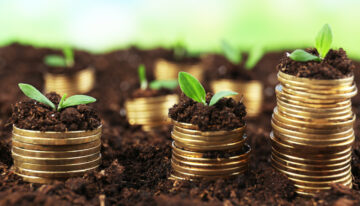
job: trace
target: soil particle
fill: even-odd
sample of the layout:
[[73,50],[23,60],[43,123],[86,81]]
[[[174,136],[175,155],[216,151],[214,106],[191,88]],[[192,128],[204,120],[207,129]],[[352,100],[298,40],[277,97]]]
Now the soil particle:
[[[87,105],[79,105],[63,109],[59,112],[53,110],[48,106],[31,99],[26,100],[16,103],[13,107],[13,112],[8,125],[13,124],[20,128],[24,129],[46,131],[65,131],[88,130],[92,130],[100,126],[101,122],[98,116],[92,107]],[[55,93],[50,93],[46,95],[56,106],[60,100],[60,96]]]
[[[285,55],[281,58],[280,62],[277,66],[277,69],[285,73],[299,77],[303,77],[317,79],[339,79],[351,76],[355,67],[354,63],[349,59],[348,59],[345,51],[341,47],[339,50],[335,50],[331,49],[326,56],[325,59],[320,62],[313,61],[305,62],[297,62],[291,59]],[[318,55],[317,49],[306,49],[306,51],[314,55]]]
[[157,97],[172,94],[174,93],[174,91],[167,89],[162,88],[162,89],[157,90],[149,89],[143,90],[145,89],[139,89],[135,90],[132,94],[132,98],[152,97]]
[[[196,102],[183,94],[182,93],[179,103],[174,105],[173,107],[169,109],[169,117],[179,122],[190,123],[198,126],[199,130],[203,131],[207,131],[232,130],[241,127],[245,125],[245,121],[244,119],[246,115],[245,107],[242,102],[238,102],[231,98],[224,98],[218,101],[215,105],[211,106],[207,106],[201,103]],[[209,103],[211,98],[214,94],[208,93],[206,97],[206,102]]]

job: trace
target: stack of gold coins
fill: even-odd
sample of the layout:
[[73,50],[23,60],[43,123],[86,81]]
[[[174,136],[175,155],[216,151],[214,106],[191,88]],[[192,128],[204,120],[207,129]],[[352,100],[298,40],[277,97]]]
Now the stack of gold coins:
[[305,78],[301,78],[279,72],[278,77],[280,84],[276,86],[277,106],[274,110],[272,118],[272,126],[273,130],[270,136],[272,147],[272,154],[271,158],[273,167],[285,174],[293,181],[298,193],[304,195],[313,195],[320,191],[326,190],[330,189],[329,183],[341,183],[352,188],[351,161],[351,151],[354,140],[354,135],[353,124],[355,120],[355,116],[352,111],[351,104],[351,97],[355,96],[357,92],[353,76],[347,78],[332,80],[321,80]]
[[95,70],[92,68],[88,68],[77,72],[73,74],[58,74],[46,73],[44,77],[45,81],[45,90],[46,94],[47,92],[54,91],[61,95],[65,94],[70,95],[87,93],[87,92],[91,91],[94,86],[95,82]]
[[64,180],[69,177],[80,176],[87,172],[94,170],[99,167],[101,160],[100,147],[101,149],[101,133],[102,127],[89,131],[52,132],[45,132],[21,129],[13,125],[12,148],[12,155],[14,162],[14,169],[16,174],[22,177],[24,181],[36,183],[51,183],[57,180]]
[[239,101],[240,101],[242,97],[243,95],[243,102],[246,107],[247,111],[247,116],[250,117],[254,117],[258,116],[261,112],[262,111],[263,97],[263,86],[261,82],[256,80],[250,81],[241,81],[226,79],[222,79],[220,80],[212,81],[211,84],[211,88],[214,93],[216,93],[220,91],[229,90],[235,91],[239,93],[239,95],[232,97]]
[[125,102],[125,107],[128,121],[132,125],[141,125],[144,131],[152,131],[164,125],[170,124],[170,120],[168,117],[168,111],[174,104],[178,103],[178,95],[174,94],[170,95],[166,95],[157,97],[138,98],[130,99]]
[[195,125],[173,121],[174,127],[171,135],[173,139],[172,148],[172,160],[171,158],[172,171],[171,178],[176,179],[188,180],[205,179],[213,179],[226,177],[230,177],[244,173],[248,168],[248,166],[251,149],[249,145],[245,144],[247,138],[245,132],[245,126],[240,128],[229,131],[199,131]]
[[203,77],[203,71],[201,63],[190,64],[180,63],[175,63],[168,61],[164,59],[160,59],[156,61],[154,74],[156,79],[159,80],[170,80],[177,79],[178,77],[178,73],[181,71],[187,72],[191,74],[195,77],[200,81],[202,81]]

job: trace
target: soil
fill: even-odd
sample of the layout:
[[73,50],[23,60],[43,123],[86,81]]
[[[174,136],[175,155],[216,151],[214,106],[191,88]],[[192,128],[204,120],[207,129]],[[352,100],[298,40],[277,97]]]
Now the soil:
[[[46,105],[31,99],[26,99],[26,100],[18,102],[13,106],[13,112],[8,125],[12,125],[13,124],[19,128],[31,130],[50,131],[64,132],[65,131],[90,130],[96,129],[101,125],[101,121],[95,111],[91,106],[87,105],[79,105],[71,107],[67,107],[60,111],[53,110],[50,106]],[[61,98],[59,94],[53,93],[47,93],[46,97],[57,106]]]
[[209,82],[214,80],[223,79],[228,79],[237,80],[248,81],[256,79],[256,76],[253,70],[249,70],[245,69],[244,64],[245,61],[238,65],[235,65],[226,59],[224,56],[216,54],[210,54],[205,56],[202,63],[206,71],[204,75],[205,81]]
[[172,94],[174,94],[174,92],[175,91],[163,88],[158,90],[148,89],[144,90],[142,89],[138,89],[133,92],[131,96],[131,98],[135,98],[150,97],[157,97]]
[[[234,129],[239,128],[245,125],[245,118],[246,114],[245,107],[242,102],[238,102],[231,98],[224,98],[219,100],[216,104],[212,106],[208,106],[201,103],[196,102],[183,94],[182,93],[179,103],[174,105],[173,107],[169,109],[169,117],[174,120],[181,122],[193,124],[197,126],[199,130],[204,131],[217,131],[224,130],[229,131]],[[209,103],[213,95],[212,93],[207,93],[206,98],[206,102]]]
[[[270,123],[271,114],[275,104],[275,96],[268,91],[264,107],[264,111],[258,118],[246,120],[247,128],[248,142],[251,146],[252,152],[249,172],[243,176],[239,176],[234,179],[220,179],[216,181],[204,181],[198,182],[176,181],[169,180],[171,151],[170,127],[166,127],[154,134],[145,133],[139,126],[130,126],[126,120],[123,103],[132,92],[138,88],[137,67],[140,63],[146,64],[148,81],[153,79],[153,66],[156,59],[167,55],[171,52],[163,49],[141,50],[134,47],[99,55],[91,55],[97,74],[97,86],[88,94],[99,100],[93,105],[101,115],[103,123],[102,150],[102,164],[98,171],[87,173],[83,177],[71,178],[66,181],[48,185],[32,184],[24,182],[11,171],[12,162],[11,153],[11,128],[5,128],[4,124],[11,116],[11,105],[24,96],[15,85],[20,82],[30,83],[38,88],[43,88],[42,73],[41,69],[43,65],[42,60],[45,55],[52,54],[53,50],[13,44],[0,49],[0,108],[0,205],[99,205],[103,203],[107,205],[341,205],[360,205],[360,142],[358,137],[360,129],[360,119],[356,120],[354,127],[356,134],[352,164],[353,182],[353,189],[342,188],[338,185],[333,185],[332,191],[320,193],[316,198],[305,198],[297,196],[291,183],[285,176],[272,169],[269,159],[271,150],[269,141]],[[273,90],[276,83],[276,67],[283,52],[267,53],[253,71],[269,91]],[[360,101],[353,101],[354,111],[359,116],[360,106]],[[356,82],[359,86],[360,82],[355,75]]]
[[[82,51],[74,51],[74,65],[71,67],[55,67],[49,66],[44,63],[43,64],[43,71],[54,74],[65,74],[70,75],[82,70],[86,69],[90,67],[93,67],[93,59],[90,54]],[[63,56],[62,52],[56,51],[55,51],[51,53],[52,55],[56,54],[57,55]]]
[[169,54],[168,52],[168,55],[161,57],[164,59],[170,62],[176,63],[187,64],[191,64],[189,65],[198,63],[202,60],[200,58],[193,56],[191,56],[187,53],[185,53],[183,57],[179,58],[176,58],[175,55],[175,51],[173,50],[171,50]]
[[[303,77],[317,79],[339,79],[348,77],[352,75],[355,68],[354,64],[351,60],[347,58],[346,52],[341,48],[339,50],[335,50],[331,49],[326,56],[321,62],[314,61],[302,62],[297,62],[284,55],[277,67],[277,69],[285,73],[299,77]],[[317,49],[307,49],[306,51],[314,55],[318,55]]]

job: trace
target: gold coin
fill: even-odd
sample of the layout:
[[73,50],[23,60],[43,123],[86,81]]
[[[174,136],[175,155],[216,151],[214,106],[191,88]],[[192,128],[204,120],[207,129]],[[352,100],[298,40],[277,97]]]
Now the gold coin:
[[183,179],[191,180],[202,179],[210,179],[208,180],[215,179],[224,178],[236,176],[245,173],[247,170],[247,168],[242,169],[244,170],[235,171],[237,172],[222,174],[210,175],[206,175],[200,174],[202,175],[197,174],[189,173],[173,169],[172,174],[175,177],[179,177]]
[[278,168],[282,169],[282,170],[298,174],[303,175],[316,176],[320,176],[335,175],[342,172],[348,171],[350,167],[350,164],[345,165],[343,168],[334,169],[328,170],[320,169],[316,170],[312,170],[304,169],[296,167],[292,167],[288,165],[285,164],[285,165],[280,162],[279,162],[274,158],[272,156],[271,160],[273,165],[274,165]]
[[319,182],[320,181],[329,181],[331,182],[336,180],[341,179],[345,177],[350,174],[351,174],[351,168],[344,172],[338,173],[334,175],[322,175],[324,176],[316,175],[318,176],[312,175],[307,175],[299,174],[287,171],[282,169],[277,166],[272,162],[272,166],[279,171],[283,173],[292,178],[295,178],[300,180],[309,181]]
[[35,138],[42,138],[57,139],[61,140],[61,139],[82,138],[88,137],[101,134],[102,129],[102,125],[101,125],[96,129],[88,131],[83,130],[77,131],[58,132],[50,131],[40,132],[42,131],[33,130],[21,129],[13,125],[13,134],[17,134],[15,135],[20,137]]
[[333,109],[339,107],[345,107],[350,105],[351,107],[351,100],[349,99],[343,101],[330,104],[328,102],[327,104],[323,103],[308,102],[304,102],[297,100],[290,99],[282,95],[282,93],[278,91],[276,91],[276,97],[277,101],[281,101],[286,103],[298,106],[316,109],[316,108],[321,109]]
[[64,171],[58,172],[60,171],[50,171],[52,172],[46,171],[42,171],[26,169],[18,167],[15,167],[15,172],[20,174],[30,176],[34,176],[48,178],[67,178],[71,177],[80,176],[86,173],[97,169],[99,167],[97,166],[94,167],[81,170]]
[[351,155],[348,159],[344,159],[344,161],[339,163],[325,165],[311,164],[305,163],[301,163],[285,159],[282,158],[273,153],[271,155],[272,160],[273,159],[274,159],[284,165],[292,167],[306,170],[311,171],[328,170],[332,170],[342,168],[350,164],[351,160]]
[[92,142],[100,139],[101,137],[101,133],[95,135],[82,137],[73,138],[61,139],[52,138],[36,137],[21,136],[14,133],[13,132],[13,137],[11,137],[17,141],[30,144],[43,145],[54,145],[52,146],[59,145],[71,145],[82,144]]
[[23,181],[32,183],[47,184],[51,184],[55,182],[56,181],[64,181],[67,179],[65,178],[45,178],[33,176],[31,176],[20,174],[15,172],[15,174],[21,177],[22,177]]
[[272,153],[284,159],[294,162],[306,164],[307,164],[330,165],[340,163],[342,163],[349,158],[351,158],[351,148],[349,148],[343,151],[337,153],[331,154],[327,154],[310,155],[312,154],[307,155],[303,153],[301,153],[297,154],[296,151],[285,151],[286,153],[280,152],[277,148],[273,147],[272,148]]
[[31,144],[20,142],[14,139],[12,141],[12,145],[16,147],[30,150],[49,151],[65,151],[80,150],[85,149],[92,148],[101,144],[100,138],[92,142],[82,144],[72,145],[63,145],[57,146],[59,145],[54,146],[50,145],[41,145]]
[[311,113],[324,114],[329,114],[336,113],[334,114],[341,113],[346,113],[352,110],[351,102],[350,101],[346,101],[346,104],[342,105],[336,105],[335,107],[329,108],[316,108],[309,106],[298,105],[293,103],[290,103],[279,98],[277,100],[277,104],[282,106],[288,109],[291,109],[295,111],[301,111]]
[[63,171],[80,170],[90,168],[97,166],[99,166],[101,162],[101,157],[100,157],[97,159],[89,162],[74,164],[54,165],[47,165],[33,164],[14,160],[14,166],[26,169],[41,171]]
[[13,152],[20,155],[32,157],[49,158],[56,158],[73,157],[84,156],[100,152],[101,144],[95,147],[87,149],[80,150],[66,151],[44,151],[30,150],[24,149],[17,147],[13,146],[12,149]]
[[33,164],[52,165],[71,164],[78,164],[86,162],[89,162],[97,159],[102,156],[101,155],[100,152],[84,156],[73,157],[65,158],[39,158],[24,156],[18,154],[14,152],[12,152],[12,158],[15,160],[13,161],[29,163]]

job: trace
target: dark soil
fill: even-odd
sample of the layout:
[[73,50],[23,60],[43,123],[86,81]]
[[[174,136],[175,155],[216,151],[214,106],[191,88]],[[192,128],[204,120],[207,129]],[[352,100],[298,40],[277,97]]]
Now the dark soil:
[[174,92],[175,91],[163,88],[158,90],[148,89],[144,90],[142,89],[138,89],[133,92],[131,96],[131,98],[151,97],[157,97],[172,94],[174,94]]
[[203,58],[203,64],[204,68],[207,72],[206,71],[204,75],[205,81],[209,82],[214,80],[223,79],[227,79],[238,80],[247,81],[257,79],[256,74],[252,71],[254,70],[248,70],[244,68],[244,63],[238,64],[240,65],[235,65],[226,59],[224,56],[216,54],[210,54]]
[[[48,185],[31,184],[24,182],[11,171],[12,161],[10,150],[11,146],[11,128],[5,128],[4,124],[11,117],[11,105],[24,96],[15,85],[20,82],[30,83],[38,88],[43,88],[42,73],[43,64],[42,60],[45,55],[55,52],[52,50],[14,44],[0,49],[0,108],[0,205],[99,205],[103,203],[107,205],[333,205],[360,204],[360,143],[358,136],[360,129],[360,120],[356,121],[354,128],[357,136],[353,154],[352,169],[354,178],[353,189],[339,189],[335,184],[332,191],[321,193],[316,198],[304,198],[296,196],[290,181],[283,175],[272,169],[269,160],[271,149],[269,141],[270,123],[271,114],[275,104],[275,96],[268,91],[264,112],[257,118],[247,120],[247,133],[252,152],[249,172],[244,176],[239,176],[234,179],[220,179],[216,181],[202,181],[198,182],[176,181],[169,180],[171,151],[170,127],[165,127],[157,133],[150,134],[143,131],[137,126],[130,126],[126,120],[123,104],[133,91],[138,89],[137,68],[140,63],[146,64],[148,81],[153,79],[153,66],[156,59],[169,55],[170,51],[162,49],[142,50],[133,47],[104,54],[92,56],[97,74],[97,84],[94,89],[89,95],[94,96],[98,101],[93,105],[101,115],[103,123],[102,150],[102,164],[98,171],[85,174],[83,177],[71,178],[66,181]],[[267,53],[254,70],[255,73],[269,91],[273,92],[276,82],[276,67],[283,52]],[[360,106],[360,101],[353,101],[354,111],[359,116]],[[356,80],[359,86],[360,81]]]
[[[13,107],[13,112],[8,124],[13,124],[18,127],[22,129],[36,130],[45,131],[56,131],[61,132],[65,131],[88,130],[92,130],[97,128],[101,125],[101,121],[95,111],[91,106],[87,105],[80,105],[66,108],[60,111],[61,112],[54,110],[47,105],[43,104],[31,99],[27,99],[16,103]],[[61,97],[55,93],[49,93],[45,96],[57,106],[60,101]]]
[[[183,94],[182,93],[179,103],[174,105],[173,107],[169,109],[169,116],[170,118],[179,122],[190,123],[198,126],[198,129],[202,131],[207,131],[232,130],[241,127],[245,125],[245,119],[246,114],[245,107],[242,102],[238,102],[231,98],[224,98],[218,101],[215,105],[211,106],[207,106],[201,103],[196,102]],[[209,103],[213,95],[213,94],[207,92],[206,98],[206,102]]]
[[[314,61],[304,62],[297,62],[284,55],[277,67],[277,69],[285,73],[299,77],[303,77],[317,79],[339,79],[351,76],[355,67],[354,63],[349,59],[348,59],[345,51],[341,47],[339,50],[335,50],[331,49],[326,56],[321,62]],[[306,51],[312,54],[318,55],[317,49],[307,49]]]

